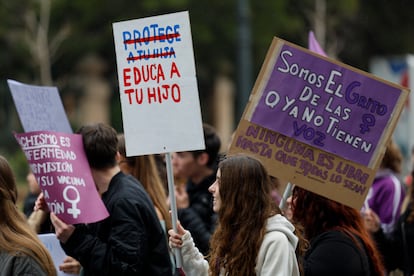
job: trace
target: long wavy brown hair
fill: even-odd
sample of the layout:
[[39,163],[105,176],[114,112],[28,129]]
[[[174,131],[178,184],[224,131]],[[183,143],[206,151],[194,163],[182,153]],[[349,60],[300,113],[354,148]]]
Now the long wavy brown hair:
[[255,275],[255,266],[258,253],[266,231],[266,222],[269,217],[275,214],[281,213],[279,209],[271,198],[271,187],[269,176],[261,163],[256,159],[243,155],[238,155],[222,160],[219,165],[220,175],[219,190],[221,201],[221,206],[218,212],[218,225],[210,241],[211,248],[209,265],[211,275],[219,275],[221,267],[225,269],[227,275],[241,275],[246,276]]
[[146,155],[140,156],[126,157],[125,139],[123,134],[118,134],[118,150],[120,154],[124,157],[130,172],[129,173],[141,182],[141,183],[149,195],[154,205],[160,212],[165,221],[166,225],[166,229],[172,229],[172,224],[167,203],[167,193],[162,182],[157,166],[155,159],[153,155]]
[[2,156],[0,156],[0,251],[13,255],[22,254],[33,258],[48,275],[56,276],[56,271],[51,256],[43,244],[38,238],[35,232],[31,230],[23,214],[16,205],[17,195],[17,188],[13,172],[6,159]]
[[292,197],[293,220],[303,225],[305,238],[309,240],[324,232],[332,230],[341,231],[350,237],[359,248],[360,243],[357,241],[356,236],[362,242],[367,252],[367,256],[371,259],[372,267],[376,275],[383,275],[384,269],[380,255],[375,246],[370,235],[365,228],[359,211],[355,209],[328,199],[318,195],[296,186],[294,189]]

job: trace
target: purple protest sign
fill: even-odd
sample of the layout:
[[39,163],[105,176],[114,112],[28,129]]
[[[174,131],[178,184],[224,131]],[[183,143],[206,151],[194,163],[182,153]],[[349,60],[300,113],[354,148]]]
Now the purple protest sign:
[[241,120],[234,134],[234,138],[227,153],[229,156],[241,153],[252,155],[260,160],[271,175],[325,197],[357,209],[361,208],[384,154],[384,150],[393,132],[410,91],[404,87],[382,80],[355,68],[316,54],[311,51],[275,37],[271,44]]
[[250,120],[251,122],[293,138],[312,146],[360,164],[368,165],[372,158],[390,119],[401,94],[401,90],[393,86],[343,65],[325,60],[313,55],[306,51],[286,43],[278,50],[276,60],[267,82],[263,85],[264,89]]
[[327,55],[320,45],[319,43],[316,39],[314,34],[313,31],[310,31],[308,35],[308,49],[323,56],[327,57]]
[[21,147],[40,186],[50,210],[56,214],[61,219],[69,224],[86,223],[90,223],[102,220],[109,215],[96,189],[86,157],[83,147],[82,138],[79,134],[71,134],[48,131],[37,131],[21,134],[15,134],[15,137]]

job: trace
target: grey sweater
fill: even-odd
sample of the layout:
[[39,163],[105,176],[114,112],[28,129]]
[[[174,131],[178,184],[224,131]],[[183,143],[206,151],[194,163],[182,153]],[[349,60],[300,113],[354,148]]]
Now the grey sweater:
[[13,255],[4,252],[0,252],[0,276],[24,275],[30,276],[31,275],[36,276],[40,276],[47,275],[46,273],[34,259],[30,257],[21,254]]

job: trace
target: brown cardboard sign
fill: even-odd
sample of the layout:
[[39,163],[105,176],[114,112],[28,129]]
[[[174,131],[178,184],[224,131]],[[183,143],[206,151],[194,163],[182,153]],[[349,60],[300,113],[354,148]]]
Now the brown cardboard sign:
[[355,68],[316,54],[308,50],[280,39],[274,38],[252,92],[248,103],[235,134],[229,151],[230,155],[242,152],[254,155],[264,163],[271,175],[287,180],[294,184],[357,209],[361,207],[385,151],[385,145],[389,140],[397,122],[409,90],[397,85],[387,82]]

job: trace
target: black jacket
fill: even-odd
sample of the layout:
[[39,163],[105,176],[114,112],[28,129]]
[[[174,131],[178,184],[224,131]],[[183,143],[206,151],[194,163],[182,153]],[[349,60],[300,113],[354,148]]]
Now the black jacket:
[[383,233],[382,229],[374,234],[374,238],[383,257],[385,265],[388,271],[399,269],[403,271],[405,275],[414,275],[414,222],[408,222],[407,219],[409,216],[414,205],[411,203],[406,210],[400,217],[392,233],[387,236]]
[[216,178],[216,173],[213,173],[198,184],[188,181],[186,185],[190,204],[189,208],[181,209],[178,210],[178,217],[184,228],[190,232],[194,240],[195,245],[204,256],[209,252],[209,243],[211,236],[214,231],[217,217],[213,210],[212,201],[212,194],[207,190],[214,182]]
[[345,233],[338,231],[327,231],[312,239],[309,248],[304,257],[304,275],[307,276],[343,276],[367,276],[372,275],[371,270],[370,262],[365,251],[360,248],[364,248],[361,241],[359,246],[347,235]]
[[102,199],[110,215],[109,217],[102,221],[87,225],[78,225],[69,240],[62,246],[66,253],[80,261],[83,267],[85,275],[172,275],[171,267],[166,238],[158,219],[152,203],[142,185],[134,178],[120,172],[112,178],[107,192],[102,195]]

